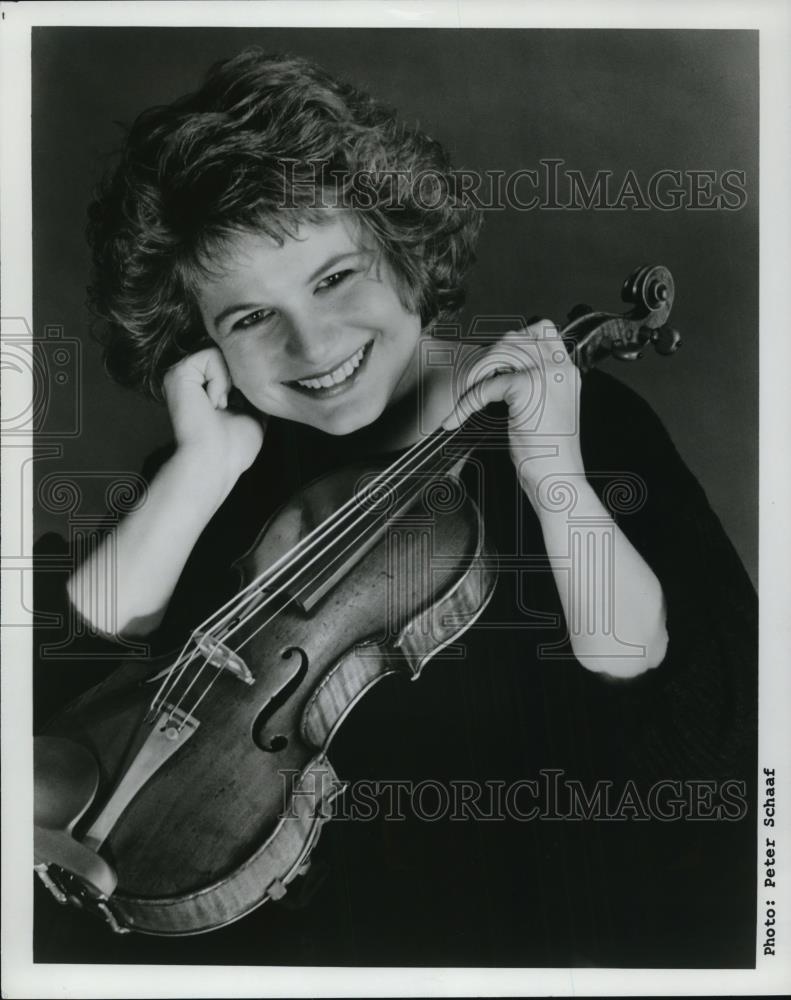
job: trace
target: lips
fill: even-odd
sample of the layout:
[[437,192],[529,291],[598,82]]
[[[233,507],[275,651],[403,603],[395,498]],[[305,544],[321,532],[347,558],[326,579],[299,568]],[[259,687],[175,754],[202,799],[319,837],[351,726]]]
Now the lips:
[[335,395],[348,389],[355,383],[366,366],[373,342],[369,341],[333,369],[301,379],[284,382],[288,387],[314,398],[324,398]]

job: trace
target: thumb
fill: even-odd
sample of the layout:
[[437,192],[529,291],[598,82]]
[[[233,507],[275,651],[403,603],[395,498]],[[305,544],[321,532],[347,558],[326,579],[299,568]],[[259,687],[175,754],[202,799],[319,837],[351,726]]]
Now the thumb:
[[474,384],[462,395],[451,414],[442,423],[443,430],[450,431],[457,429],[473,414],[482,410],[491,403],[498,402],[505,402],[509,405],[515,396],[519,373],[512,372],[496,375]]

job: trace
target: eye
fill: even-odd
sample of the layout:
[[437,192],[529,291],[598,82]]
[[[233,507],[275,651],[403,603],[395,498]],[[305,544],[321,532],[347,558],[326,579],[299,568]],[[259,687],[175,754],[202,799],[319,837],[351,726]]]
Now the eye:
[[270,311],[260,309],[237,320],[232,326],[231,330],[242,330],[250,328],[259,324],[270,318],[274,314]]
[[353,269],[345,269],[330,275],[321,281],[317,286],[317,290],[322,290],[335,287],[345,281],[348,277],[354,273]]

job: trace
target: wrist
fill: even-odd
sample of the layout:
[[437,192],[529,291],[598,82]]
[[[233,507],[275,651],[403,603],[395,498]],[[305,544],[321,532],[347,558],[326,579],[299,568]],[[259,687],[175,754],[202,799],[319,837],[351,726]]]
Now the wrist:
[[199,449],[180,446],[163,468],[163,472],[176,484],[180,494],[189,495],[193,504],[201,505],[210,515],[215,512],[227,497],[240,476],[224,469],[223,464]]
[[545,466],[537,473],[532,464],[528,476],[521,469],[518,478],[521,488],[528,498],[541,523],[553,523],[559,520],[567,520],[570,513],[581,507],[587,510],[600,505],[598,499],[587,478],[582,463],[566,462],[549,467]]

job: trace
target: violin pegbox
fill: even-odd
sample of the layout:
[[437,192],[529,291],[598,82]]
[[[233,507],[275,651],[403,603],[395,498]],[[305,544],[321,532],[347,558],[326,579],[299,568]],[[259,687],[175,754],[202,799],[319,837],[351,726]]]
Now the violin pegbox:
[[620,314],[593,310],[583,305],[576,306],[569,314],[569,323],[561,333],[570,353],[581,370],[586,371],[610,356],[626,361],[633,361],[642,357],[643,348],[650,343],[660,355],[671,355],[680,346],[681,337],[678,331],[668,326],[667,321],[674,301],[675,287],[672,273],[663,265],[644,265],[635,269],[624,281],[621,291],[621,300],[633,307],[628,312]]
[[[666,324],[675,299],[675,286],[673,277],[669,269],[661,265],[639,267],[626,280],[621,292],[622,301],[635,304],[631,318],[636,321],[641,321],[638,333],[645,343],[650,342],[660,355],[669,355],[675,352],[681,343],[681,334],[676,330]],[[650,331],[646,340],[645,331]]]

